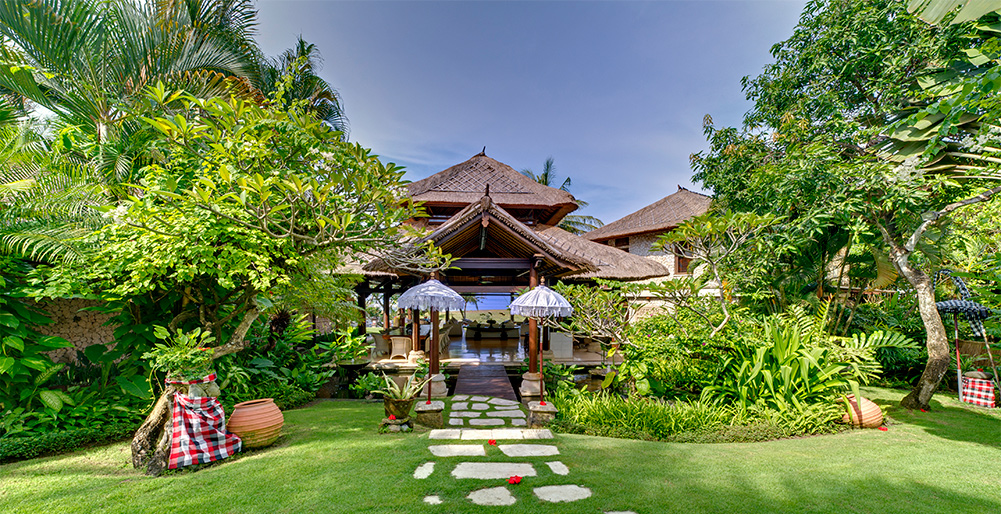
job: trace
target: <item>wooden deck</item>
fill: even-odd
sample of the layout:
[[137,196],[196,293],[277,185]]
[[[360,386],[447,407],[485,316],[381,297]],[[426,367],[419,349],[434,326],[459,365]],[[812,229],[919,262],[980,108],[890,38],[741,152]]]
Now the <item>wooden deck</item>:
[[501,365],[473,364],[467,364],[460,367],[454,394],[459,395],[475,395],[497,397],[517,401],[517,397],[507,374],[505,366]]

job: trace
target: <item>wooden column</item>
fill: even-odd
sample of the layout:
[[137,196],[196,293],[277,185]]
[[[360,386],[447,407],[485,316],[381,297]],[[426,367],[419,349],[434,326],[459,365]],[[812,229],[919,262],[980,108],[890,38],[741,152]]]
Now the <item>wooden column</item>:
[[[539,352],[538,329],[538,321],[534,318],[529,318],[529,334],[528,338],[529,354],[529,373],[539,373]],[[534,288],[539,285],[539,279],[534,260],[530,267],[529,284],[530,288]]]
[[419,343],[420,322],[419,317],[419,311],[416,309],[411,309],[412,325],[412,351],[416,351],[420,350]]
[[392,291],[391,285],[387,284],[386,288],[383,293],[384,329],[387,335],[391,328],[390,311],[391,304],[390,299],[391,299]]
[[367,330],[366,323],[366,303],[365,301],[368,294],[368,289],[357,289],[357,305],[360,310],[360,314],[358,331],[358,335],[365,335]]

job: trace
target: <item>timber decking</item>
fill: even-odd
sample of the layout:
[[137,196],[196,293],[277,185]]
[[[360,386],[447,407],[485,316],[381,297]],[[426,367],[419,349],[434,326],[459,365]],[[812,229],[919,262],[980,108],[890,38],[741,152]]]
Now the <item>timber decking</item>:
[[501,365],[473,365],[467,364],[460,367],[454,394],[456,395],[487,396],[519,401],[508,377],[505,367]]

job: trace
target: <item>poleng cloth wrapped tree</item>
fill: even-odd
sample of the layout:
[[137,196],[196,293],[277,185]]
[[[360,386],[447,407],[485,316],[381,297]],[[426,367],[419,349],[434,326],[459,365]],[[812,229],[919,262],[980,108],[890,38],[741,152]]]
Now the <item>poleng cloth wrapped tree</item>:
[[[225,414],[217,397],[191,397],[179,392],[175,394],[172,415],[173,426],[168,469],[172,469],[224,459],[241,450],[242,442],[238,436],[227,431],[225,427]],[[216,379],[217,374],[213,373],[199,380],[185,381],[176,381],[168,380],[167,383],[182,385],[202,384],[211,382]]]

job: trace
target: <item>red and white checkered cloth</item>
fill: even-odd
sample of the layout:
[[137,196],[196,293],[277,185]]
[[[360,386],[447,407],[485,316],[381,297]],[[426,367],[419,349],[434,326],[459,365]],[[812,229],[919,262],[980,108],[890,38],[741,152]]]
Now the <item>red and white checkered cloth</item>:
[[[232,456],[242,448],[242,442],[238,436],[227,431],[225,427],[225,414],[217,398],[211,397],[192,398],[180,393],[175,393],[172,417],[173,424],[172,439],[168,469],[216,461]],[[190,384],[211,382],[217,377],[214,373],[200,380],[186,382],[168,381],[172,383]]]
[[962,401],[983,407],[993,408],[995,405],[995,393],[993,383],[989,380],[970,378],[963,377],[962,382],[962,393],[961,397]]

